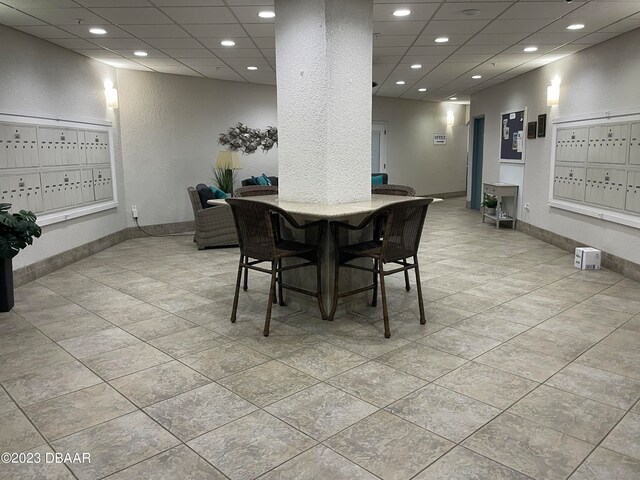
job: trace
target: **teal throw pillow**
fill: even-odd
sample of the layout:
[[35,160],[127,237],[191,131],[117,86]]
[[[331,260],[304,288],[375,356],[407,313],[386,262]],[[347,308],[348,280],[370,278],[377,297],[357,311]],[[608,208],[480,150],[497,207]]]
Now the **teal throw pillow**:
[[262,174],[262,175],[258,177],[254,177],[259,185],[263,186],[267,186],[271,185],[271,182],[269,178],[264,174]]
[[372,177],[372,185],[383,185],[383,175],[375,175],[373,176]]
[[220,189],[214,186],[212,186],[210,187],[213,194],[216,199],[224,199],[228,197],[227,193],[226,193]]

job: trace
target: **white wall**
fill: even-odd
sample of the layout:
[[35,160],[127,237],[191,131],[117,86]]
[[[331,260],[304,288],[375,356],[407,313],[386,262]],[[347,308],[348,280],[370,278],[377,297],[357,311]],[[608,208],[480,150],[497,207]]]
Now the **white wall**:
[[[433,194],[466,191],[467,150],[468,130],[465,124],[466,106],[457,104],[427,102],[381,97],[373,97],[373,122],[388,122],[387,141],[388,145],[387,168],[390,183],[413,186],[418,194]],[[447,145],[433,145],[433,137],[434,133],[447,133]],[[447,111],[454,112],[454,124],[451,128],[447,126]]]
[[[212,171],[217,153],[221,148],[218,144],[218,135],[240,121],[253,128],[264,128],[277,125],[275,88],[271,86],[126,70],[118,70],[123,159],[127,197],[127,217],[131,226],[131,205],[137,205],[140,225],[168,223],[194,220],[186,188],[201,183],[212,184]],[[240,156],[242,168],[238,173],[238,180],[259,174],[277,175],[277,146],[265,154],[260,150],[252,154]]]
[[[116,84],[115,69],[34,37],[0,25],[0,112],[5,113],[18,112],[34,115],[73,117],[80,119],[107,120],[113,122],[117,177],[120,203],[124,201],[124,196],[118,115],[106,107],[103,82],[109,78]],[[44,227],[43,236],[14,259],[14,269],[27,265],[94,240],[120,230],[126,226],[123,207]]]
[[[473,95],[471,99],[471,117],[485,116],[483,182],[506,180],[501,177],[499,158],[500,113],[527,106],[530,121],[537,120],[537,114],[548,113],[546,138],[526,141],[526,162],[521,173],[522,205],[525,201],[530,204],[530,212],[520,208],[519,217],[531,224],[640,264],[640,230],[548,207],[550,167],[552,144],[552,120],[559,117],[635,108],[640,112],[640,51],[637,47],[640,43],[640,29],[620,36]],[[556,75],[561,78],[559,106],[546,107],[546,89]]]

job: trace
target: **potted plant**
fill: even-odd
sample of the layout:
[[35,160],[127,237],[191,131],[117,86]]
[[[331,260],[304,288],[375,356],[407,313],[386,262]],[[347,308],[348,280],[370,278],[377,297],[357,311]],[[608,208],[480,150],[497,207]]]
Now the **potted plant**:
[[487,213],[490,215],[495,215],[496,213],[496,209],[498,202],[498,201],[497,197],[490,195],[485,195],[482,205],[483,206],[487,209]]
[[33,237],[37,238],[41,236],[41,229],[35,222],[37,218],[36,215],[29,211],[21,210],[17,213],[9,213],[12,204],[0,203],[0,312],[7,312],[11,310],[14,304],[12,258],[16,256],[20,250],[25,248],[33,243]]

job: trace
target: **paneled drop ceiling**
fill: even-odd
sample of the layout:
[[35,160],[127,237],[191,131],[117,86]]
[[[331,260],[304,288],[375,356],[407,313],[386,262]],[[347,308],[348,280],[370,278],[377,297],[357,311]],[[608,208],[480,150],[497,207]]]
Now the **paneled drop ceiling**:
[[[566,1],[562,0],[506,0],[484,1],[471,0],[421,1],[374,0],[373,80],[379,84],[373,91],[375,95],[435,101],[447,100],[454,96],[460,101],[468,100],[470,94],[636,28],[640,28],[640,0],[619,1],[615,0]],[[273,0],[0,0],[0,23],[117,67],[263,84],[275,84],[274,19],[259,18],[258,13],[263,10],[273,10]],[[108,32],[102,36],[89,33],[91,27],[101,27]],[[399,9],[411,10],[409,15],[397,18],[392,12]],[[584,29],[570,31],[565,28],[571,24],[584,24]],[[221,40],[234,40],[235,47],[222,47]],[[447,43],[435,43],[437,37],[448,37]],[[133,54],[141,50],[149,54],[142,58]],[[524,48],[536,46],[537,52],[524,52]]]

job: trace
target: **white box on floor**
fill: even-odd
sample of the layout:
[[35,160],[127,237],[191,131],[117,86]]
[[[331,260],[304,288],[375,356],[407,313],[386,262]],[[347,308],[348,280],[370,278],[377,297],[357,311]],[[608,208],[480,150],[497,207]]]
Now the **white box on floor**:
[[587,270],[595,270],[600,269],[601,261],[601,251],[590,247],[579,247],[575,249],[575,255],[574,266],[577,268]]

